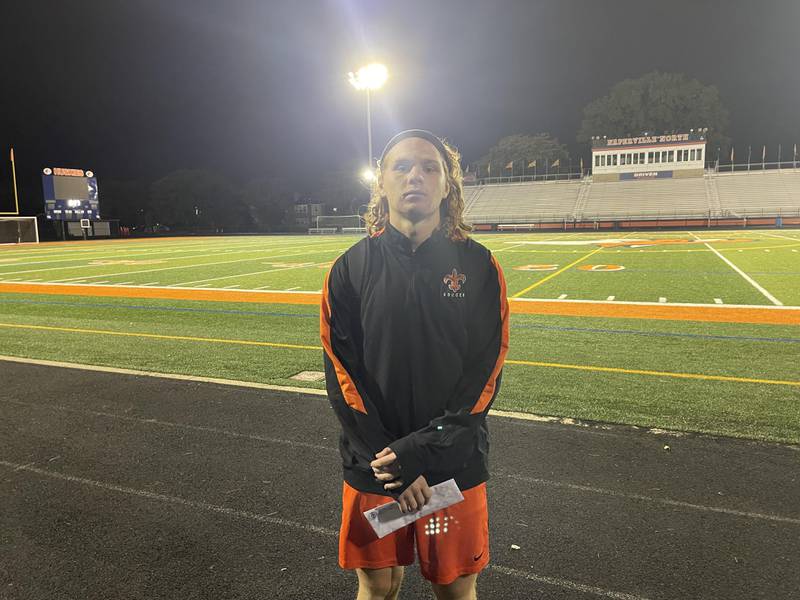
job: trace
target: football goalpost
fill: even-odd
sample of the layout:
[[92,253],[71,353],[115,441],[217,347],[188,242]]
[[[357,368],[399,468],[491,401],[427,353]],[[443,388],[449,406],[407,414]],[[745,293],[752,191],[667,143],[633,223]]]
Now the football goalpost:
[[316,217],[316,226],[308,230],[309,233],[322,234],[332,234],[341,233],[345,234],[362,233],[366,233],[366,225],[363,216],[357,215],[321,215]]
[[39,243],[38,227],[36,217],[27,217],[19,216],[19,201],[17,191],[15,164],[15,160],[13,148],[10,149],[10,157],[14,195],[14,203],[15,207],[14,212],[0,212],[0,244]]

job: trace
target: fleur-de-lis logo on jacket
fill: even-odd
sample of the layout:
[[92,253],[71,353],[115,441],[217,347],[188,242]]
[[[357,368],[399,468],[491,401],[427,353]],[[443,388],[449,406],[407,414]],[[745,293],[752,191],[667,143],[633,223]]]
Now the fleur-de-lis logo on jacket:
[[458,273],[454,267],[452,273],[448,274],[443,277],[443,282],[448,285],[448,287],[452,292],[456,293],[460,291],[463,283],[465,283],[466,279],[466,275]]

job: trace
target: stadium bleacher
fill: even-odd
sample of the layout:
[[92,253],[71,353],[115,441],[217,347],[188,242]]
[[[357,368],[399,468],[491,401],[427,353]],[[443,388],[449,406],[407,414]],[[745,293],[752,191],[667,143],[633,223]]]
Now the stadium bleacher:
[[581,181],[564,181],[473,186],[466,188],[464,192],[470,194],[466,203],[465,216],[470,223],[502,223],[572,220],[581,187]]
[[635,181],[593,181],[590,176],[581,180],[492,184],[464,187],[466,221],[479,225],[537,223],[568,221],[583,222],[664,219],[684,219],[738,217],[772,217],[778,215],[800,217],[800,168],[754,172],[722,173],[710,172],[698,177],[670,178]]
[[800,215],[800,170],[788,169],[784,170],[764,171],[750,173],[721,173],[714,176],[722,210],[725,215],[742,217],[787,214],[795,216]]
[[712,212],[703,177],[680,179],[664,179],[641,181],[595,182],[590,185],[586,204],[578,219],[647,218],[666,217],[706,217]]

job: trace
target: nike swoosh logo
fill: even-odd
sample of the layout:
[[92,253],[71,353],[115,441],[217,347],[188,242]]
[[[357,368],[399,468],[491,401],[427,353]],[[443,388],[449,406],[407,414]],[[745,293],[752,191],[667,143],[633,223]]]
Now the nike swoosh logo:
[[473,557],[473,560],[477,562],[482,556],[484,552],[483,551],[478,555]]

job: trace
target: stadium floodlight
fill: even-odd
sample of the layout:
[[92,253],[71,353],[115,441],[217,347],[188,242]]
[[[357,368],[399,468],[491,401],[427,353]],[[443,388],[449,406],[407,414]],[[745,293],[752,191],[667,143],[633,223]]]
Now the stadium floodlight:
[[348,73],[348,80],[356,90],[366,90],[367,106],[368,153],[368,164],[372,169],[373,161],[370,98],[370,92],[381,88],[388,78],[388,70],[384,65],[377,63],[372,63],[359,69],[354,73],[352,72]]
[[373,63],[358,69],[357,73],[351,72],[348,75],[349,82],[358,90],[376,90],[381,88],[388,78],[388,70],[384,65],[377,63]]

